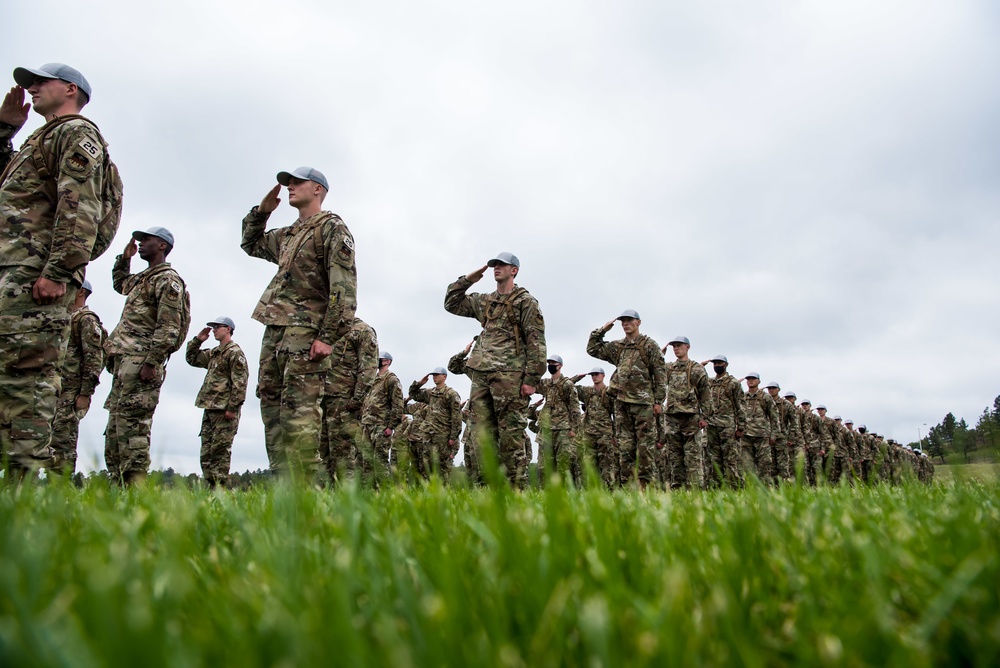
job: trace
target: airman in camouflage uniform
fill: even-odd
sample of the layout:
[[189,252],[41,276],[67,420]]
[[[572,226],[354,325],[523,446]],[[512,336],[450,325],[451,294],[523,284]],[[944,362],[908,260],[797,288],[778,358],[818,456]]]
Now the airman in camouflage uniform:
[[[415,401],[426,404],[428,407],[418,434],[417,447],[413,448],[414,443],[411,439],[411,455],[418,474],[428,480],[434,471],[438,472],[444,482],[448,482],[454,458],[458,450],[460,432],[462,427],[461,398],[457,392],[446,385],[447,372],[443,367],[438,367],[418,381],[414,381],[409,388],[409,397]],[[432,376],[435,387],[429,391],[421,388]]]
[[853,420],[849,419],[843,422],[843,427],[842,436],[847,452],[846,461],[840,463],[841,471],[848,477],[848,481],[853,487],[860,474],[860,457],[861,435],[855,430]]
[[[102,254],[107,246],[99,242],[98,227],[105,209],[102,199],[106,146],[95,125],[78,114],[91,97],[90,85],[78,70],[53,62],[36,70],[17,68],[13,75],[19,85],[7,92],[0,109],[0,219],[4,222],[0,231],[0,453],[6,460],[12,476],[19,478],[45,464],[51,455],[52,426],[60,396],[59,365],[65,350],[77,288],[81,285],[87,264]],[[28,119],[29,104],[25,104],[25,88],[32,95],[32,108],[48,121],[27,140],[19,153],[13,150],[12,139]],[[37,137],[42,141],[37,147],[32,140]]]
[[573,382],[577,383],[586,375],[590,375],[593,385],[589,387],[583,386],[577,388],[578,398],[583,405],[584,415],[583,421],[586,452],[599,472],[604,483],[610,489],[614,489],[623,484],[620,468],[620,458],[618,446],[614,434],[614,403],[609,393],[609,387],[604,383],[605,373],[602,368],[596,367],[588,374],[582,374],[572,377]]
[[542,425],[538,466],[539,480],[543,486],[546,480],[545,469],[550,467],[565,478],[568,474],[578,488],[582,483],[582,472],[576,441],[582,422],[579,402],[575,386],[572,380],[562,375],[561,370],[563,365],[562,358],[556,354],[546,359],[551,378],[542,378],[536,390],[545,397],[545,405],[540,419]]
[[398,454],[398,472],[401,478],[408,479],[412,468],[416,466],[410,453],[421,448],[421,438],[420,433],[423,421],[427,414],[428,404],[420,402],[414,402],[407,396],[404,405],[404,413],[410,417],[406,424],[394,434],[393,450]]
[[[183,344],[190,321],[190,298],[183,280],[165,259],[173,247],[174,237],[166,228],[155,227],[145,232],[135,231],[122,254],[117,257],[113,269],[113,286],[115,291],[126,296],[121,319],[106,341],[107,365],[113,376],[112,388],[105,404],[110,414],[105,436],[105,459],[111,478],[128,484],[145,478],[150,462],[150,434],[153,416],[165,376],[167,359]],[[149,266],[137,274],[130,274],[131,260],[136,252]]]
[[706,427],[714,412],[714,406],[709,379],[702,365],[689,359],[690,343],[686,336],[677,336],[670,341],[676,360],[667,365],[667,424],[668,460],[670,468],[670,488],[675,489],[683,487],[700,488],[704,487],[702,449],[698,442],[698,433]]
[[874,437],[869,433],[866,425],[862,424],[858,426],[859,445],[860,473],[863,482],[868,485],[875,484],[874,466],[875,450]]
[[[773,400],[778,413],[778,434],[772,451],[776,483],[779,479],[788,482],[794,480],[796,459],[801,451],[801,435],[799,418],[794,403],[781,396],[779,382],[772,381],[765,386]],[[794,399],[794,393],[787,393]]]
[[707,475],[706,485],[712,487],[721,487],[723,481],[734,488],[740,485],[740,440],[743,435],[746,422],[744,411],[744,393],[740,381],[727,372],[728,360],[725,355],[717,355],[709,360],[702,362],[702,366],[712,363],[716,376],[709,379],[714,410],[708,421],[707,434],[707,447],[705,468]]
[[98,316],[86,304],[86,299],[92,292],[92,285],[86,279],[77,294],[72,315],[66,356],[60,370],[61,392],[53,426],[51,447],[54,455],[47,469],[54,473],[72,476],[76,465],[79,422],[87,413],[104,364],[105,357],[103,348],[106,332]]
[[[239,425],[241,408],[245,400],[249,375],[247,361],[240,347],[232,338],[236,326],[230,317],[220,316],[211,322],[187,343],[185,358],[190,366],[207,369],[206,377],[196,399],[196,407],[204,410],[201,428],[201,448],[200,459],[204,480],[212,488],[227,483],[230,470],[232,447]],[[208,338],[211,331],[219,346],[208,350],[201,350],[201,346]]]
[[393,461],[393,438],[395,433],[408,425],[404,420],[404,401],[400,382],[397,376],[389,370],[393,360],[392,354],[382,350],[378,355],[378,373],[362,404],[362,423],[364,438],[360,461],[363,473],[377,485],[388,477]]
[[[243,220],[242,249],[250,255],[279,265],[277,273],[263,293],[251,317],[265,325],[257,390],[265,429],[265,443],[272,471],[311,479],[318,466],[323,417],[322,402],[326,375],[332,367],[331,354],[341,338],[350,332],[357,306],[357,279],[354,238],[340,217],[321,208],[330,187],[324,175],[312,167],[301,167],[292,172],[279,172],[278,183]],[[264,231],[270,214],[278,207],[281,187],[287,185],[289,204],[298,210],[299,218],[290,226]]]
[[800,402],[800,424],[803,437],[805,453],[805,468],[808,485],[815,486],[822,480],[822,456],[820,440],[820,434],[822,427],[822,422],[819,416],[812,412],[811,402],[807,399]]
[[320,447],[320,455],[331,481],[339,481],[343,476],[352,477],[363,456],[362,407],[365,398],[375,382],[378,372],[378,345],[376,333],[369,325],[359,318],[355,317],[347,334],[338,341],[331,356],[331,369],[326,373],[323,406],[324,419]]
[[[510,483],[519,488],[526,486],[528,462],[524,448],[526,413],[528,403],[545,370],[545,334],[543,317],[536,300],[522,287],[515,285],[514,280],[519,271],[519,259],[511,253],[501,252],[484,266],[450,284],[445,299],[445,310],[456,315],[476,319],[483,327],[478,344],[466,364],[472,378],[471,402],[478,430],[477,439],[480,446],[494,445],[498,448],[499,460]],[[487,268],[492,268],[498,290],[487,294],[466,293],[471,286],[482,278]]]
[[760,389],[760,378],[758,373],[752,372],[745,377],[749,388],[743,398],[746,403],[746,424],[742,447],[744,470],[753,472],[762,482],[771,483],[776,476],[773,469],[772,450],[780,433],[778,411],[770,394]]
[[[611,378],[608,391],[614,402],[616,437],[618,443],[622,470],[628,472],[629,481],[636,480],[640,488],[658,483],[660,479],[657,462],[657,451],[662,448],[665,441],[662,426],[663,405],[667,394],[667,367],[659,345],[650,337],[640,333],[641,319],[635,310],[626,309],[615,319],[592,331],[588,339],[587,354],[617,367]],[[613,328],[616,321],[620,321],[625,337],[616,341],[604,342],[604,335]]]
[[[483,484],[482,465],[476,434],[475,414],[472,410],[471,403],[467,400],[462,404],[463,430],[461,440],[463,448],[463,461],[467,477],[471,483],[478,485]],[[451,357],[446,369],[453,374],[469,375],[466,364],[469,355],[474,344],[478,339],[478,335],[466,346],[464,350]]]
[[830,471],[832,467],[832,461],[839,438],[837,426],[831,417],[827,415],[827,409],[823,404],[816,407],[821,424],[819,432],[819,439],[820,455],[822,459],[821,468],[825,479],[829,482],[830,476]]

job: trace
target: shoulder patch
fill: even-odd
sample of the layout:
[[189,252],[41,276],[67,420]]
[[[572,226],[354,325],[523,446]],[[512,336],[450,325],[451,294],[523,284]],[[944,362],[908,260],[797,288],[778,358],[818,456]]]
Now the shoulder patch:
[[102,151],[101,150],[94,140],[88,137],[84,137],[79,144],[78,147],[80,149],[92,158],[96,160],[100,155]]

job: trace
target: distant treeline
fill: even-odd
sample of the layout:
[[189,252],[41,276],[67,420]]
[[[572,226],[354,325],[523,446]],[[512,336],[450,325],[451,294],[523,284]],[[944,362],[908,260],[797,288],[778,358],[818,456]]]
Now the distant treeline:
[[972,453],[985,450],[990,451],[995,455],[1000,444],[1000,396],[996,396],[991,407],[987,406],[978,418],[975,427],[970,427],[964,418],[958,419],[950,411],[940,423],[932,427],[923,436],[922,443],[911,442],[912,447],[921,447],[932,457],[946,463],[946,457],[951,454],[961,454],[967,463],[972,461]]

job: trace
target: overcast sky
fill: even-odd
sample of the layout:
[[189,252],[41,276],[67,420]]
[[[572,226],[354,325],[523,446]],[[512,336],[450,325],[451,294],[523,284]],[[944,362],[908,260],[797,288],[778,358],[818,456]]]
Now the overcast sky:
[[[521,257],[520,283],[540,301],[550,352],[562,355],[569,375],[599,364],[584,351],[589,332],[629,307],[640,311],[643,331],[662,344],[678,333],[690,336],[694,359],[725,353],[737,377],[750,371],[904,443],[951,412],[972,422],[1000,391],[998,252],[1000,248],[1000,19],[995,3],[950,1],[730,2],[336,2],[89,2],[85,11],[68,11],[65,3],[40,0],[4,7],[6,69],[61,60],[82,70],[95,90],[85,113],[100,126],[126,183],[125,217],[114,246],[87,271],[96,291],[90,302],[111,331],[125,302],[111,287],[111,266],[133,230],[163,224],[177,237],[170,259],[192,292],[193,335],[204,322],[222,314],[233,316],[255,385],[262,326],[248,317],[276,267],[240,250],[240,220],[273,184],[276,171],[312,164],[332,182],[327,208],[341,215],[356,238],[360,316],[375,328],[404,387],[463,348],[479,327],[442,309],[446,285],[504,249]],[[171,361],[153,426],[152,467],[199,473],[199,411],[193,404],[204,373],[186,366],[181,351]],[[233,453],[234,471],[267,467],[259,407],[250,390]],[[80,437],[80,469],[103,468],[104,401],[112,379],[105,373]],[[291,224],[296,212],[283,202],[271,224]],[[449,379],[464,399],[470,387],[465,377]],[[42,122],[34,113],[16,143]],[[493,290],[489,275],[475,289]]]

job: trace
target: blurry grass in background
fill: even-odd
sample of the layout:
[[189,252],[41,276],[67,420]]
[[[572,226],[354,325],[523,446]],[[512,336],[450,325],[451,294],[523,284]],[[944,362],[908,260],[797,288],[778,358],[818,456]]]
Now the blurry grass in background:
[[373,491],[296,489],[281,485],[234,493],[148,487],[123,491],[93,483],[83,490],[56,484],[0,489],[0,665],[264,666],[269,665],[513,666],[728,665],[998,665],[1000,656],[1000,485],[992,481],[862,489],[751,488],[741,492],[649,494],[549,487],[543,492],[428,488]]

